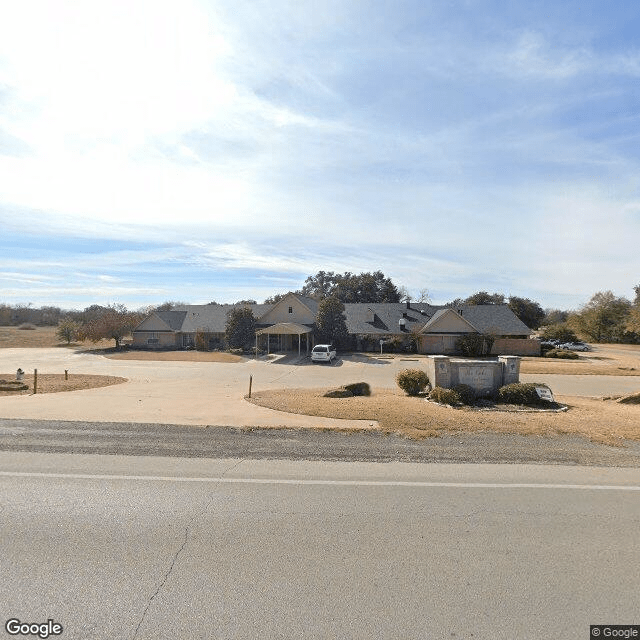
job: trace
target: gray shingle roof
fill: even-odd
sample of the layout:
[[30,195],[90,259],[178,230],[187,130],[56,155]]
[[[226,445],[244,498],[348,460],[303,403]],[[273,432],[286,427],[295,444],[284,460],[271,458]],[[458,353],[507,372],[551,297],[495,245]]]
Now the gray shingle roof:
[[[405,334],[421,329],[430,319],[444,314],[449,307],[427,305],[429,304],[412,303],[408,309],[405,303],[354,303],[345,305],[348,333],[361,334]],[[505,336],[516,335],[528,336],[532,332],[523,322],[519,320],[507,305],[465,305],[456,309],[462,311],[462,316],[480,332]],[[405,319],[405,330],[400,328],[399,319]],[[370,319],[372,311],[375,315],[373,323]]]
[[[427,304],[414,303],[408,310],[406,303],[346,303],[345,308],[346,322],[349,333],[356,334],[389,334],[410,333],[415,329],[421,329],[438,308]],[[405,319],[405,331],[400,329],[400,319]]]
[[460,307],[462,314],[479,332],[483,333],[510,336],[517,335],[530,336],[532,332],[512,311],[507,305],[467,305]]
[[[237,308],[241,308],[245,305],[238,305],[225,304],[221,305],[189,305],[178,308],[186,313],[181,328],[176,330],[186,333],[193,333],[199,329],[206,330],[215,333],[225,333],[228,312],[232,309]],[[273,305],[263,304],[257,304],[253,305],[247,305],[252,309],[254,316],[258,319],[273,307]]]
[[[408,309],[406,303],[346,303],[345,310],[347,328],[350,334],[394,335],[405,334],[422,329],[429,320],[442,314],[449,308],[413,302]],[[157,312],[157,315],[175,331],[193,333],[200,328],[216,333],[224,333],[228,312],[240,305],[188,305],[179,307],[171,311]],[[465,305],[455,309],[479,331],[483,333],[507,336],[528,336],[533,332],[514,315],[507,305]],[[260,326],[260,318],[275,306],[270,304],[249,305]],[[315,314],[318,308],[318,302],[312,298],[297,296]],[[404,319],[404,329],[400,325],[400,319]]]
[[171,310],[169,311],[160,311],[155,313],[160,319],[168,325],[171,330],[176,331],[180,331],[186,314],[186,311],[181,311]]

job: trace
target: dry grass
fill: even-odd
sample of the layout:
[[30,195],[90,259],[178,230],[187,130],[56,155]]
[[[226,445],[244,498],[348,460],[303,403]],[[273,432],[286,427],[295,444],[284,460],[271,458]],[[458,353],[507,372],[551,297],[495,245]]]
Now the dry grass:
[[127,360],[162,361],[183,361],[235,363],[243,361],[243,357],[224,352],[202,352],[193,350],[185,351],[161,351],[157,352],[149,351],[132,351],[116,352],[110,351],[103,354],[112,359]]
[[640,358],[610,355],[591,355],[587,352],[586,354],[581,353],[579,359],[573,360],[565,360],[545,358],[524,357],[521,362],[521,374],[555,374],[578,375],[604,375],[627,376],[640,376]]
[[113,346],[114,341],[101,341],[95,345],[89,342],[68,344],[59,340],[56,335],[57,327],[37,327],[33,330],[23,330],[18,327],[12,326],[0,326],[0,348],[41,348],[64,347],[76,348],[80,346],[86,347],[90,346],[101,347]]
[[[37,391],[38,394],[81,390],[102,387],[124,383],[128,380],[122,377],[98,375],[70,374],[66,381],[64,374],[43,374],[39,373]],[[18,395],[28,395],[33,394],[34,374],[24,374],[24,382],[29,386],[29,390],[17,391],[0,391],[0,397]],[[0,380],[15,380],[15,374],[6,374],[0,374]]]
[[440,406],[426,401],[422,398],[411,398],[396,390],[381,390],[368,397],[358,397],[335,399],[322,397],[327,389],[289,389],[255,392],[250,400],[256,404],[277,410],[308,415],[347,419],[376,420],[383,431],[398,433],[417,439],[437,436],[441,433],[490,431],[494,432],[544,436],[567,434],[583,436],[595,442],[619,446],[623,440],[640,440],[640,406],[622,405],[609,401],[572,397],[560,397],[559,401],[569,406],[569,410],[561,413],[480,411],[467,408],[455,409]]

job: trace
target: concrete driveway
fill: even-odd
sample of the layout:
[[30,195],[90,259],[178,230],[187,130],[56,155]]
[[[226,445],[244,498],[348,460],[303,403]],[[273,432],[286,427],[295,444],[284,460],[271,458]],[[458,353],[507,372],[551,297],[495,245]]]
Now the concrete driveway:
[[[254,391],[281,388],[307,388],[337,386],[351,382],[366,381],[374,388],[395,388],[395,376],[400,369],[421,366],[421,359],[412,358],[380,359],[355,356],[343,357],[332,365],[313,364],[308,360],[286,359],[274,363],[251,360],[239,363],[171,362],[116,360],[93,354],[63,349],[1,349],[0,354],[0,371],[8,373],[21,368],[28,372],[36,368],[41,373],[76,373],[121,376],[130,380],[124,384],[94,389],[64,393],[7,397],[0,397],[0,418],[15,418],[202,425],[251,426],[288,426],[366,428],[377,426],[375,422],[331,419],[288,414],[256,406],[244,400],[252,375]],[[539,375],[522,375],[522,381],[547,381],[556,395],[575,395],[594,396],[640,391],[640,377]]]
[[88,421],[237,426],[290,426],[363,428],[376,427],[377,423],[369,421],[341,420],[294,415],[264,408],[245,401],[244,396],[248,393],[249,379],[253,375],[253,390],[289,387],[323,387],[361,380],[364,374],[373,386],[389,386],[379,370],[392,368],[389,360],[383,365],[367,365],[363,362],[338,362],[331,365],[281,364],[250,360],[238,363],[168,362],[118,360],[92,354],[60,349],[2,349],[0,353],[0,371],[9,373],[21,368],[28,373],[38,368],[39,373],[76,373],[119,376],[129,379],[126,384],[66,393],[0,397],[0,417]]

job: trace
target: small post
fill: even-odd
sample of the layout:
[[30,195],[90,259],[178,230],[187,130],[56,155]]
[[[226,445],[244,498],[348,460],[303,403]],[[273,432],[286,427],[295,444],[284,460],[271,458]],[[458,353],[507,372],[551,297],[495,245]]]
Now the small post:
[[252,375],[250,375],[249,386],[249,390],[248,397],[251,398],[252,384]]
[[65,370],[65,380],[68,380],[68,370]]
[[34,369],[34,378],[33,393],[36,394],[37,392],[37,369]]

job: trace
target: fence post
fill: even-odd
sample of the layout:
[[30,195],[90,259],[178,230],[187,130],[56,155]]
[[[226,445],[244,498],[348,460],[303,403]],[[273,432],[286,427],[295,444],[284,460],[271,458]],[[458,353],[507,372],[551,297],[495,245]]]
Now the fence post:
[[37,369],[34,369],[34,382],[33,393],[36,394],[37,392]]
[[249,386],[249,390],[248,397],[251,398],[252,384],[252,375],[250,375]]
[[68,380],[68,370],[65,370],[65,380]]

